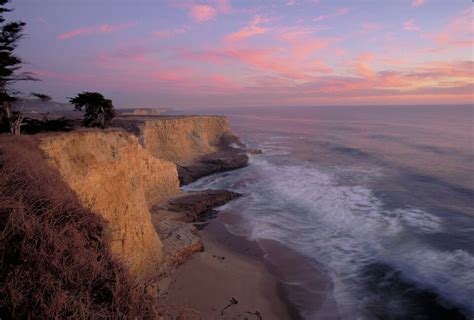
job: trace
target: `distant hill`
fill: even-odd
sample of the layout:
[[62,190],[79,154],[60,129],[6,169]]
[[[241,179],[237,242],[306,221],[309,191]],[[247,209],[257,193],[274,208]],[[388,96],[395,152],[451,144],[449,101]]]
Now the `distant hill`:
[[34,113],[53,112],[57,112],[72,111],[74,108],[74,106],[68,103],[63,103],[51,101],[49,102],[45,102],[35,99],[18,99],[15,103],[17,108],[21,108],[25,112]]
[[32,118],[42,117],[43,115],[48,113],[49,118],[61,117],[63,116],[71,118],[77,118],[82,117],[83,113],[82,112],[74,111],[74,105],[67,103],[63,103],[51,101],[49,102],[45,102],[35,99],[18,99],[15,103],[16,109],[23,112],[24,115],[28,117],[34,117]]
[[[74,106],[69,103],[53,102],[55,101],[45,102],[35,99],[20,99],[15,102],[17,110],[21,111],[28,117],[37,118],[41,118],[48,113],[48,118],[57,118],[61,117],[74,118],[81,118],[84,112],[74,111]],[[173,110],[169,108],[146,108],[142,107],[140,108],[132,108],[116,109],[117,116],[121,117],[140,116],[155,116],[168,114]]]
[[172,110],[168,108],[145,108],[141,107],[143,108],[135,108],[117,109],[117,111],[118,115],[123,116],[154,116],[163,115],[168,113]]

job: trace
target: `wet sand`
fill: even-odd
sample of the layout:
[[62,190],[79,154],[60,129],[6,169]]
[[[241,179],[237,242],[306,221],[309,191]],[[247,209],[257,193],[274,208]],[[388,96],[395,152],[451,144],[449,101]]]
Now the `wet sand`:
[[[227,232],[225,224],[234,224],[238,216],[225,213],[210,221],[209,225],[199,232],[204,244],[205,250],[192,256],[169,276],[161,281],[160,287],[164,289],[160,299],[163,304],[185,311],[184,319],[301,319],[298,310],[303,304],[321,319],[337,319],[337,311],[330,297],[330,285],[316,270],[304,270],[296,266],[307,267],[297,254],[290,254],[276,243],[268,241],[258,244]],[[309,291],[292,286],[291,281],[296,279],[300,275],[304,276],[311,288]],[[272,256],[264,255],[261,246]],[[283,283],[278,279],[289,280],[287,284]],[[277,256],[280,260],[274,260],[273,256]]]

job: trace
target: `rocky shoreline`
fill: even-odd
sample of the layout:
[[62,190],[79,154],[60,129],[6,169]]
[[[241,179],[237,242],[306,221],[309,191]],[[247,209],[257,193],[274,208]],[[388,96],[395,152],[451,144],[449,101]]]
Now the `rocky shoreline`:
[[[150,210],[153,225],[163,245],[163,260],[154,281],[150,282],[147,290],[161,302],[164,319],[298,319],[297,314],[282,293],[279,281],[268,271],[262,258],[262,253],[256,244],[230,234],[224,226],[225,220],[221,218],[216,208],[240,197],[239,193],[226,190],[201,190],[203,191],[183,192],[166,198],[154,204]],[[186,185],[202,177],[247,166],[249,159],[248,154],[258,154],[262,152],[257,149],[249,149],[235,136],[226,135],[218,144],[218,151],[197,157],[193,162],[182,165],[176,164],[180,186]]]
[[177,165],[178,175],[181,185],[185,185],[195,181],[201,178],[215,173],[233,170],[247,166],[249,158],[245,152],[245,149],[231,149],[215,153],[201,157],[193,164],[185,166]]
[[230,201],[240,196],[240,194],[225,190],[206,190],[204,191],[183,193],[175,197],[172,197],[161,202],[152,207],[151,212],[153,225],[163,244],[165,263],[162,264],[160,273],[164,273],[169,272],[171,268],[184,262],[193,254],[204,250],[204,246],[202,241],[198,234],[198,230],[201,230],[209,223],[208,220],[216,216],[217,212],[214,208],[221,206]]
[[[248,253],[259,249],[243,240],[231,248],[222,244],[234,237],[226,231],[217,208],[241,196],[235,192],[224,190],[206,190],[195,192],[183,192],[180,187],[210,174],[242,168],[248,165],[249,153],[259,153],[259,150],[248,149],[230,129],[226,118],[218,116],[179,116],[157,117],[121,121],[119,126],[105,130],[87,129],[44,134],[20,139],[5,137],[5,146],[20,152],[25,164],[18,164],[18,157],[5,152],[5,160],[24,171],[31,170],[42,176],[43,183],[50,186],[53,193],[65,192],[76,201],[77,210],[86,210],[88,215],[103,224],[104,235],[99,249],[123,270],[122,275],[133,289],[151,299],[156,307],[153,311],[159,319],[246,319],[287,319],[287,304],[278,294],[278,280],[267,271],[262,259]],[[62,188],[48,182],[57,180],[64,184]],[[86,239],[91,243],[98,240],[85,234]],[[74,239],[65,237],[62,241],[73,244]],[[34,147],[24,148],[23,139]],[[61,284],[54,288],[59,292],[65,287]],[[30,183],[30,176],[24,176],[25,183]],[[76,226],[72,224],[64,227],[75,230]],[[44,167],[49,169],[43,173],[37,171]],[[52,201],[50,210],[56,210]],[[46,222],[54,226],[55,220]],[[35,163],[26,162],[31,158]],[[179,289],[171,283],[179,284]]]
[[225,225],[230,217],[226,214],[221,214],[211,221],[205,229],[197,231],[197,235],[202,241],[203,249],[188,256],[180,265],[176,265],[163,273],[158,282],[156,297],[164,306],[163,319],[209,320],[214,319],[246,319],[250,320],[269,319],[300,319],[299,315],[287,298],[279,281],[268,269],[263,259],[263,254],[256,243],[245,240],[228,232]]

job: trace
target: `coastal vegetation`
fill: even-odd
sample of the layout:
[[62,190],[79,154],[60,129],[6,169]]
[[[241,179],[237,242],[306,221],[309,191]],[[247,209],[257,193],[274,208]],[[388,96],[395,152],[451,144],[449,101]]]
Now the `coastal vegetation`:
[[[109,246],[111,240],[106,221],[83,205],[58,172],[45,161],[37,136],[20,136],[20,132],[30,134],[48,131],[71,131],[74,126],[73,120],[63,117],[48,119],[48,112],[42,114],[42,119],[25,117],[23,110],[26,99],[33,97],[44,103],[50,102],[52,98],[46,94],[34,92],[22,99],[19,91],[13,89],[12,85],[19,81],[36,80],[33,73],[21,71],[23,61],[15,52],[26,24],[22,21],[6,22],[3,14],[13,10],[6,7],[8,0],[0,0],[0,132],[9,134],[0,137],[0,319],[11,319],[37,318],[46,319],[71,318],[107,319],[138,318],[150,318],[156,315],[155,300],[145,292],[143,287],[111,252]],[[105,128],[115,114],[112,101],[95,92],[85,92],[70,100],[78,111],[85,107],[84,125]]]
[[[187,312],[195,315],[189,319],[201,319],[200,314],[182,307],[177,300],[164,300],[167,289],[156,281],[192,255],[203,251],[203,243],[194,224],[204,227],[208,218],[218,214],[213,209],[239,196],[235,192],[220,191],[180,194],[177,162],[192,175],[196,168],[207,165],[209,173],[231,169],[224,167],[225,157],[238,156],[228,152],[231,132],[225,117],[211,116],[189,116],[144,120],[137,135],[148,137],[141,144],[135,135],[120,128],[105,131],[96,129],[66,133],[34,135],[0,135],[0,306],[0,312],[6,319],[35,317],[42,318],[127,318],[144,319],[173,314],[172,319]],[[216,253],[212,251],[205,256],[218,267],[226,267],[221,260],[215,260]],[[254,312],[254,310],[228,310],[224,312]],[[233,273],[226,271],[225,276],[232,277]],[[204,155],[207,162],[199,163]],[[185,286],[193,286],[191,279]]]
[[145,318],[153,313],[151,298],[136,286],[132,278],[127,271],[110,253],[108,244],[110,240],[105,220],[81,204],[76,195],[64,181],[58,172],[44,160],[44,156],[39,148],[36,136],[1,136],[0,141],[0,311],[2,319],[21,319],[34,317],[44,319],[71,318],[107,319],[116,318]]
[[[0,132],[7,132],[13,135],[20,135],[22,126],[26,127],[25,133],[36,133],[46,131],[70,131],[72,125],[71,121],[64,118],[49,120],[46,115],[42,120],[26,118],[21,110],[22,102],[18,103],[19,97],[19,92],[13,89],[11,85],[19,81],[37,80],[32,72],[22,72],[21,68],[24,61],[14,53],[20,41],[24,36],[23,31],[26,23],[22,21],[5,22],[3,14],[13,11],[6,6],[10,0],[0,0],[0,117]],[[105,98],[101,93],[95,92],[84,92],[78,94],[75,98],[70,98],[70,102],[75,106],[75,110],[81,111],[85,109],[83,124],[86,126],[104,128],[108,126],[110,121],[115,115],[114,107],[111,100]],[[34,97],[43,102],[48,102],[52,100],[51,96],[41,93],[32,92],[27,98]]]
[[10,87],[13,83],[24,80],[36,80],[32,73],[19,71],[23,62],[15,53],[19,40],[24,36],[23,31],[26,23],[21,21],[17,21],[5,23],[4,13],[13,11],[5,7],[9,0],[0,0],[0,89],[0,102],[1,124],[6,127],[9,132],[15,135],[20,134],[21,125],[24,118],[20,110],[15,110],[15,102],[17,99],[17,92]]
[[37,98],[41,101],[44,102],[48,102],[52,100],[52,99],[53,98],[48,95],[40,93],[32,92],[31,95]]
[[[180,193],[179,186],[213,173],[235,169],[248,165],[245,147],[229,128],[227,118],[216,116],[196,116],[120,118],[114,130],[99,130],[109,127],[116,113],[112,100],[97,92],[82,92],[68,99],[76,111],[82,112],[82,121],[66,109],[71,105],[52,102],[52,97],[44,93],[32,92],[26,96],[11,87],[18,81],[37,80],[33,73],[21,72],[23,60],[15,55],[18,42],[23,36],[24,21],[5,23],[0,29],[0,132],[0,155],[0,319],[64,319],[164,319],[201,319],[215,313],[218,308],[197,311],[182,305],[180,300],[165,299],[173,289],[159,282],[174,272],[177,265],[184,263],[190,256],[204,251],[204,244],[198,231],[219,213],[214,209],[241,195],[225,190],[209,190],[202,192]],[[221,276],[227,279],[234,278],[233,269],[222,268],[227,251],[216,251],[212,246],[204,259],[222,271]],[[260,319],[260,311],[251,309],[236,310],[237,299],[231,298],[232,305],[219,307],[221,315],[254,315]],[[2,14],[10,11],[7,0],[0,0],[0,24],[5,21]],[[243,264],[250,272],[269,281],[260,268]],[[95,129],[53,134],[47,132],[72,131],[81,125]],[[265,300],[261,300],[269,314],[274,307]],[[249,278],[247,287],[260,283]],[[230,286],[229,290],[238,293],[242,288]],[[185,283],[186,288],[194,285],[192,279]],[[243,309],[247,305],[239,297]]]
[[69,99],[70,103],[75,106],[75,110],[80,111],[85,110],[83,124],[89,127],[95,127],[106,128],[109,124],[112,119],[116,114],[111,100],[105,98],[101,93],[95,92],[84,92],[79,94],[75,97]]

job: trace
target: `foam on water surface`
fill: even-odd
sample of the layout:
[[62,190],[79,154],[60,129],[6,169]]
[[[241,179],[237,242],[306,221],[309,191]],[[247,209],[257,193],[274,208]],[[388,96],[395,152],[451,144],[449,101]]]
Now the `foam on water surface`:
[[[435,292],[446,299],[474,312],[473,303],[469,297],[474,297],[474,257],[465,251],[442,251],[424,242],[422,234],[443,233],[442,218],[418,208],[398,208],[394,210],[386,210],[370,189],[362,185],[350,186],[339,184],[336,177],[309,164],[291,165],[274,165],[263,157],[256,157],[251,160],[250,168],[237,172],[221,174],[198,181],[186,189],[217,188],[227,188],[244,193],[243,197],[225,206],[220,210],[230,210],[241,213],[245,219],[245,226],[228,226],[230,231],[254,240],[273,239],[321,263],[334,285],[334,296],[338,304],[341,316],[351,318],[355,311],[364,316],[372,303],[371,294],[364,284],[371,266],[381,263],[400,273],[402,278]],[[259,179],[246,179],[257,174]],[[251,183],[241,183],[247,180]]]
[[[392,317],[402,318],[424,316],[431,309],[435,316],[441,316],[453,306],[462,308],[467,316],[474,316],[474,251],[453,243],[457,236],[469,234],[469,230],[474,230],[474,222],[467,217],[451,217],[434,210],[402,201],[387,206],[380,190],[373,189],[372,181],[385,178],[387,167],[361,164],[358,154],[351,154],[357,161],[354,166],[325,165],[296,158],[293,144],[304,142],[307,149],[317,146],[308,137],[291,139],[285,136],[270,137],[257,146],[264,150],[264,154],[251,157],[250,164],[247,168],[206,177],[185,188],[189,190],[196,190],[208,188],[233,190],[242,193],[242,197],[224,206],[220,210],[236,212],[242,217],[243,223],[239,225],[227,225],[229,231],[256,241],[267,239],[276,241],[298,252],[313,262],[329,276],[333,284],[333,293],[341,317],[347,319],[366,319]],[[452,242],[449,246],[432,239],[447,239]],[[407,192],[396,185],[393,190]],[[298,280],[290,285],[305,285]],[[312,319],[311,314],[303,312],[307,319]],[[333,152],[343,152],[339,149]]]

